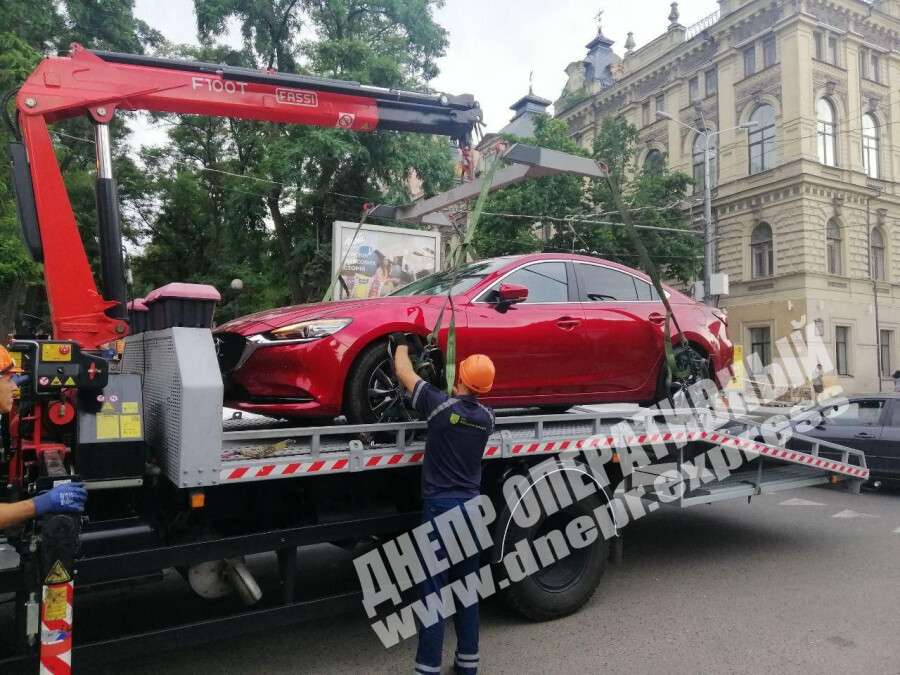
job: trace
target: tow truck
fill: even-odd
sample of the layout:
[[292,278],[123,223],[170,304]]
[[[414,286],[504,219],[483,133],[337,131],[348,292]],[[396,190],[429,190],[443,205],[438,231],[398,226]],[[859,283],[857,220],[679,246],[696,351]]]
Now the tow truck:
[[[51,336],[15,336],[9,346],[26,373],[16,410],[4,424],[0,467],[6,478],[0,499],[10,502],[30,497],[60,481],[84,480],[90,496],[84,517],[52,516],[6,532],[0,543],[0,592],[12,594],[12,622],[1,630],[0,670],[59,673],[123,656],[226,637],[360,607],[360,594],[353,591],[298,601],[300,547],[326,542],[349,546],[406,531],[420,520],[419,479],[424,453],[423,422],[297,427],[283,420],[222,418],[223,385],[211,328],[215,289],[180,286],[161,289],[148,317],[128,312],[120,225],[110,141],[110,123],[118,110],[138,110],[219,116],[365,131],[384,130],[449,135],[465,149],[481,114],[474,97],[399,91],[340,81],[206,63],[88,50],[74,44],[69,55],[44,58],[17,93],[11,164],[23,238],[32,257],[43,265],[52,325]],[[843,480],[856,492],[869,475],[862,453],[814,440],[802,451],[749,438],[708,413],[699,427],[658,427],[650,410],[623,436],[619,423],[634,416],[634,409],[587,407],[556,415],[502,412],[484,454],[484,493],[497,500],[496,557],[508,546],[513,516],[502,504],[501,484],[553,456],[562,472],[584,473],[585,452],[601,457],[614,480],[594,497],[611,505],[615,492],[632,488],[642,473],[620,470],[616,450],[639,447],[671,449],[670,458],[678,470],[707,447],[736,447],[755,461],[726,478],[690,488],[674,498],[653,468],[643,468],[642,503],[683,507]],[[115,583],[133,585],[174,568],[194,593],[213,600],[235,592],[246,604],[147,632],[80,639],[75,626],[80,592]],[[95,283],[54,152],[48,124],[84,114],[93,122],[97,157],[96,193],[102,291]],[[533,177],[563,172],[597,178],[604,169],[593,160],[516,144],[502,154],[508,166],[497,173],[411,205],[379,208],[376,215],[401,222],[441,222],[443,209],[490,190]],[[543,578],[540,572],[526,595],[515,583],[507,590],[515,607],[531,618],[550,618],[575,611],[595,591],[606,560],[621,558],[622,530],[610,543],[600,537],[588,555],[557,562]],[[278,562],[280,588],[261,589],[243,560],[253,554],[271,554]],[[579,512],[567,510],[555,522],[562,527]],[[530,489],[538,489],[545,476],[530,477]],[[109,347],[124,342],[121,359]]]

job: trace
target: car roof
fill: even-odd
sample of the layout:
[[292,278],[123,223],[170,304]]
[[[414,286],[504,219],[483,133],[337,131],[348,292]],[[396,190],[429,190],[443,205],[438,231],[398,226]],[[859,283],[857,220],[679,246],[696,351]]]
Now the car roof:
[[555,252],[545,253],[534,253],[504,256],[495,258],[497,260],[503,260],[509,263],[520,264],[526,262],[532,262],[544,260],[565,260],[575,262],[598,263],[627,272],[640,275],[649,281],[649,275],[642,271],[598,256],[591,256],[580,254],[560,252]]

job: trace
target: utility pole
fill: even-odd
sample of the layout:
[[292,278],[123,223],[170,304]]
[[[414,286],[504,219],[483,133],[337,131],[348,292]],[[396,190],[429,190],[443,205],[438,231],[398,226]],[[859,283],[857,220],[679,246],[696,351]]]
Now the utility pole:
[[[882,377],[883,377],[881,358],[881,339],[878,296],[878,281],[873,259],[873,252],[871,242],[872,229],[871,222],[871,203],[872,195],[866,195],[866,212],[868,273],[872,284],[875,328],[875,344],[876,348],[875,353],[876,376],[879,392],[883,391]],[[881,191],[880,186],[875,186],[874,188],[876,199],[880,197]]]
[[711,140],[724,133],[741,129],[749,129],[756,126],[757,122],[747,122],[735,127],[714,132],[707,127],[704,120],[702,130],[687,124],[662,111],[656,111],[657,117],[669,120],[704,137],[704,269],[703,273],[704,293],[703,302],[708,305],[713,305],[713,297],[711,291],[711,277],[715,266],[716,242],[715,230],[712,217],[712,178],[711,163],[712,153]]

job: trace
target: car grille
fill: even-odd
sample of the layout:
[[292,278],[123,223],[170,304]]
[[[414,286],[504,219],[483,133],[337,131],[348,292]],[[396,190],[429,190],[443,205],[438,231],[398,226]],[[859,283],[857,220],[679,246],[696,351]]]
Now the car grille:
[[239,363],[244,351],[246,345],[246,341],[244,337],[240,335],[232,333],[215,333],[214,340],[220,369],[223,374],[231,372]]

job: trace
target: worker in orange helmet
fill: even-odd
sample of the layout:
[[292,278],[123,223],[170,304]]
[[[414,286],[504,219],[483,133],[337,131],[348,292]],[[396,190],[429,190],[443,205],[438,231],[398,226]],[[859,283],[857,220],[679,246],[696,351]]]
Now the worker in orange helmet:
[[[87,493],[82,483],[70,483],[58,484],[48,491],[42,493],[31,499],[10,503],[0,503],[0,530],[25,522],[39,516],[51,513],[79,513],[83,511]],[[5,347],[0,346],[0,414],[9,414],[13,408],[15,392],[19,388],[13,378],[22,372]]]
[[[409,356],[408,338],[402,334],[393,334],[389,340],[397,379],[411,396],[412,405],[427,421],[427,435],[422,475],[423,521],[433,524],[432,540],[437,530],[435,518],[452,509],[461,509],[465,503],[481,494],[482,459],[488,440],[494,429],[494,412],[476,399],[491,392],[495,375],[494,365],[489,357],[481,354],[471,355],[459,364],[458,377],[451,396],[422,379],[416,374]],[[477,601],[467,607],[457,602],[454,617],[457,640],[455,671],[458,675],[476,675],[479,663],[479,610]],[[420,675],[433,675],[440,672],[444,632],[443,620],[439,620],[432,625],[421,625],[414,672]],[[441,588],[479,571],[480,556],[476,553],[440,571],[425,569],[425,578],[419,587],[421,599],[430,607],[427,597],[433,594],[441,598]],[[435,555],[440,561],[449,557],[440,542],[434,541]]]

